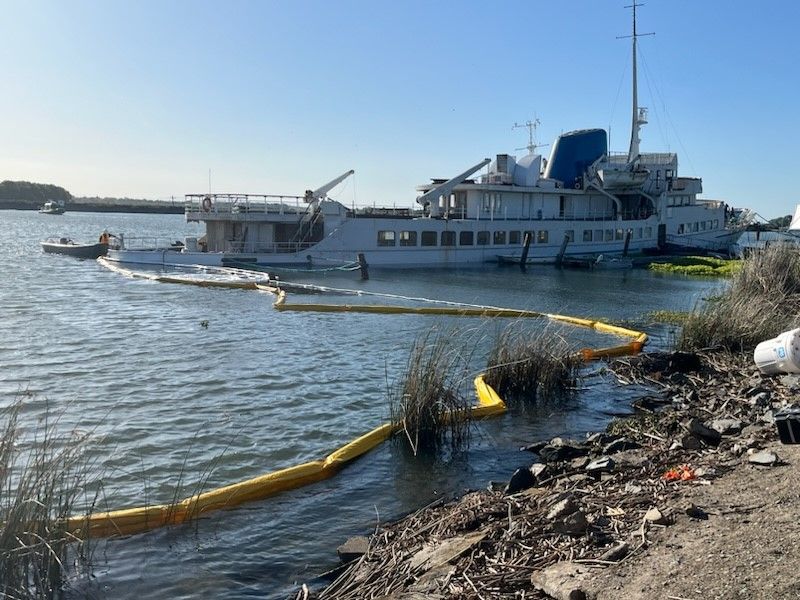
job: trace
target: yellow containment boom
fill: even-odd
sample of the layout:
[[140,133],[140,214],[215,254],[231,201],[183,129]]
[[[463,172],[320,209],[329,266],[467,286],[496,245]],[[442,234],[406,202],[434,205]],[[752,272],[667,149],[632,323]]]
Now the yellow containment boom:
[[[69,518],[66,523],[67,530],[79,537],[106,537],[118,535],[131,535],[164,526],[185,523],[203,514],[216,510],[235,507],[243,503],[262,499],[284,491],[298,488],[331,477],[347,464],[373,449],[388,439],[400,427],[387,423],[379,426],[331,453],[323,460],[314,461],[268,473],[252,479],[200,493],[174,503],[117,510]],[[486,384],[480,374],[474,382],[479,405],[471,409],[471,418],[477,419],[500,415],[506,411],[506,405],[491,387]]]
[[[104,537],[118,535],[131,535],[164,526],[184,523],[211,511],[238,506],[243,503],[262,499],[284,491],[298,488],[331,477],[344,466],[370,451],[391,437],[400,428],[390,423],[385,423],[339,448],[323,459],[275,471],[241,482],[199,493],[174,503],[116,510],[69,518],[66,522],[67,529],[78,537]],[[628,338],[634,338],[632,342],[615,347],[598,349],[581,349],[580,354],[585,361],[640,352],[648,337],[644,333],[592,320],[526,310],[477,306],[415,307],[383,305],[286,304],[285,292],[262,282],[257,281],[200,283],[187,278],[140,274],[115,266],[105,260],[101,263],[110,269],[130,276],[171,283],[191,283],[195,285],[213,285],[220,283],[219,287],[241,287],[264,290],[276,294],[275,309],[283,311],[350,312],[356,313],[443,315],[489,317],[541,317]],[[506,410],[506,405],[494,389],[485,382],[483,374],[473,380],[478,404],[470,410],[472,420],[502,415]]]

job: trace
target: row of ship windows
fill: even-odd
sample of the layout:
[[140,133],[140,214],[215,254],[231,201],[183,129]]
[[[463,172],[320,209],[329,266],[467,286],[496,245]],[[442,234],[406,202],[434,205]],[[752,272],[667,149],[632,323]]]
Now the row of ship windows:
[[[422,231],[419,237],[416,231],[400,231],[398,237],[395,231],[389,230],[379,230],[377,234],[377,246],[384,247],[398,246],[437,246],[454,247],[458,238],[458,246],[489,245],[517,245],[522,243],[524,233],[529,233],[531,237],[531,243],[549,243],[549,230],[544,230],[523,232],[519,231],[481,231],[476,234],[471,231],[463,231],[458,233],[454,231],[444,231],[439,234],[434,231]],[[587,229],[582,231],[582,242],[616,241],[623,240],[625,236],[625,229]],[[631,236],[637,239],[646,239],[654,237],[652,227],[640,227],[635,230],[631,229]],[[575,242],[575,230],[568,230],[563,232],[570,242]]]
[[711,220],[683,224],[679,224],[677,232],[679,234],[710,230],[717,229],[719,228],[719,220],[717,219]]

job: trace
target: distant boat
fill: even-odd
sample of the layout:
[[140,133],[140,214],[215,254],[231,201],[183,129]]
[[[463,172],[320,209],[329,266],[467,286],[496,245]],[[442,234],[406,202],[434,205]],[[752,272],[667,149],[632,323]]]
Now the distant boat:
[[65,213],[65,209],[63,205],[57,202],[52,201],[48,201],[40,208],[39,213],[45,214],[58,215]]
[[89,258],[94,259],[107,254],[108,248],[108,243],[95,243],[87,244],[77,243],[70,239],[61,237],[63,238],[53,238],[40,242],[41,247],[45,253],[62,254],[72,256],[78,258]]

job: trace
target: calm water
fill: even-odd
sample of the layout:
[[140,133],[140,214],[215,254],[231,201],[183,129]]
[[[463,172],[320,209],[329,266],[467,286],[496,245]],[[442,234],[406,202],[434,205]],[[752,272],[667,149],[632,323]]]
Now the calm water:
[[[91,242],[104,230],[177,239],[196,232],[179,216],[71,213],[52,217],[30,212],[2,211],[0,215],[0,393],[4,407],[23,389],[35,394],[25,401],[25,423],[34,424],[48,406],[62,412],[62,427],[91,433],[94,454],[102,468],[102,508],[117,508],[169,501],[179,485],[188,496],[205,476],[214,487],[319,457],[387,419],[386,383],[401,371],[416,336],[433,327],[459,330],[455,335],[478,344],[472,362],[480,369],[487,340],[499,329],[496,322],[429,317],[275,312],[268,293],[194,288],[124,278],[93,262],[42,254],[37,241],[57,234]],[[545,436],[578,434],[603,427],[611,415],[626,411],[631,391],[618,389],[601,377],[589,377],[575,400],[563,407],[519,410],[476,426],[468,453],[413,460],[400,446],[388,442],[329,481],[209,516],[195,525],[161,530],[100,544],[95,554],[95,577],[81,590],[100,598],[283,598],[299,583],[336,564],[335,547],[350,535],[359,534],[441,496],[449,496],[504,478],[531,458],[518,452],[519,446]],[[354,273],[282,278],[325,285],[603,318],[647,330],[653,347],[666,346],[672,334],[646,317],[654,309],[691,309],[711,283],[644,272],[579,272],[540,267],[523,274],[512,268],[490,268],[456,271],[373,271],[369,282],[360,282]],[[573,342],[598,346],[613,341],[585,330],[568,330]]]

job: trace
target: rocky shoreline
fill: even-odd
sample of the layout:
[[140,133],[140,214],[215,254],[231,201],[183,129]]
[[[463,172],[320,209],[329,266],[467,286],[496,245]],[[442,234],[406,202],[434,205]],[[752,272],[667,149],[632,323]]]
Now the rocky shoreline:
[[[789,531],[783,545],[781,535],[767,526],[777,518],[769,495],[796,499],[800,457],[797,446],[779,446],[773,419],[776,411],[795,401],[800,385],[798,377],[761,377],[749,356],[704,352],[700,353],[647,354],[614,361],[608,367],[621,384],[644,384],[654,392],[636,402],[637,415],[612,421],[606,432],[592,434],[582,441],[557,439],[532,444],[522,450],[534,453],[530,467],[515,471],[504,489],[472,492],[451,503],[436,503],[379,530],[370,538],[351,541],[355,558],[326,589],[313,593],[304,585],[296,598],[344,599],[367,598],[549,598],[577,600],[584,598],[793,598],[799,597],[793,569],[775,571],[770,581],[754,586],[759,556],[742,565],[724,558],[748,556],[755,546],[773,544],[782,558],[795,556]],[[728,536],[720,556],[709,556],[695,538],[700,530],[710,539]],[[787,500],[780,508],[791,529],[796,532],[800,509]],[[681,575],[663,567],[674,563],[689,569]],[[751,539],[737,531],[767,536],[764,540]],[[733,502],[748,489],[745,501]],[[749,526],[763,518],[765,526]],[[736,515],[747,519],[737,526]]]

